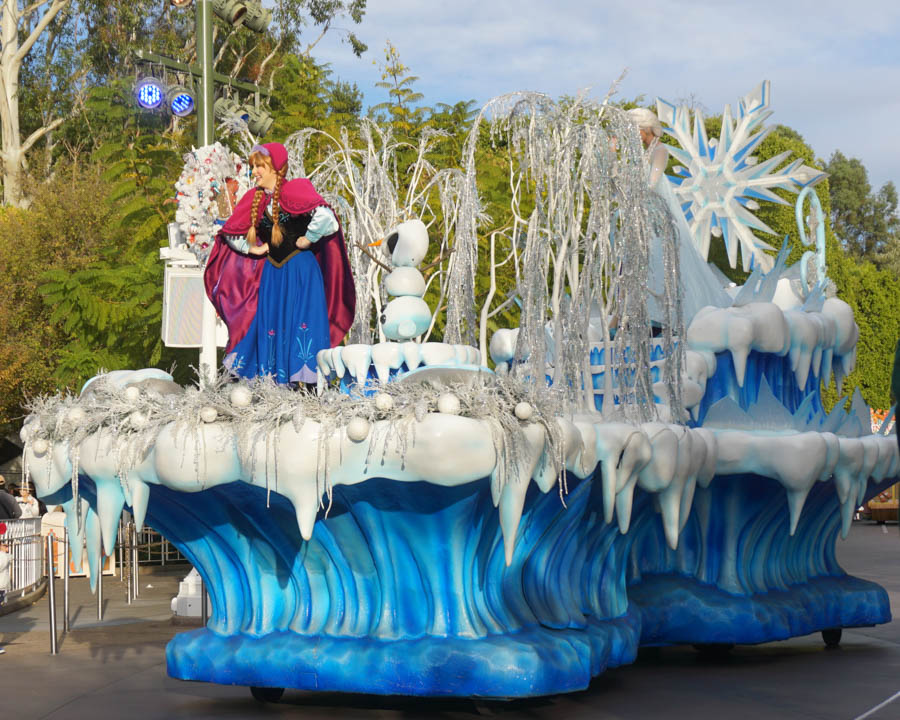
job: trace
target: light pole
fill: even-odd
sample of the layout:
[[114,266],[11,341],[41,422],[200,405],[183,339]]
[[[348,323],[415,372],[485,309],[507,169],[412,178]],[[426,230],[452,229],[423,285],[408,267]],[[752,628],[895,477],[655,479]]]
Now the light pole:
[[[201,68],[201,93],[200,112],[198,116],[198,142],[200,147],[212,144],[215,138],[214,113],[213,109],[214,97],[214,86],[212,60],[212,9],[210,0],[196,0],[196,30]],[[217,364],[216,351],[216,310],[204,292],[201,322],[201,346],[199,360],[199,375],[211,384],[215,377]],[[205,606],[205,594],[201,599]]]

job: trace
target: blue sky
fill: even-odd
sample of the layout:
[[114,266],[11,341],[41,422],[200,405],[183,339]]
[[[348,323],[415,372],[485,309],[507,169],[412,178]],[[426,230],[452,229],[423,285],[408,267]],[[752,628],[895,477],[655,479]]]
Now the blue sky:
[[755,0],[751,2],[730,0],[456,0],[447,3],[424,0],[369,0],[366,18],[355,31],[370,48],[361,60],[354,57],[338,32],[332,32],[312,53],[318,60],[330,63],[336,77],[358,83],[368,105],[386,100],[385,92],[375,88],[386,42],[395,44],[402,60],[420,80],[415,85],[427,104],[474,99],[479,106],[492,97],[516,90],[538,90],[556,97],[588,88],[599,100],[625,67],[629,71],[617,97],[630,99],[642,93],[650,101],[658,96],[675,101],[691,98],[712,114],[720,113],[725,103],[733,105],[765,78],[771,81],[774,114],[769,122],[790,125],[826,160],[835,149],[865,162],[874,189],[890,179],[900,187],[900,0]]

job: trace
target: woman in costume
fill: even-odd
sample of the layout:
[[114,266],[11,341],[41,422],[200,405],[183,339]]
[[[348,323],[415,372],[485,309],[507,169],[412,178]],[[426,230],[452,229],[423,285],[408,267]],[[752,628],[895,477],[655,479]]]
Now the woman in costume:
[[[676,238],[682,296],[683,319],[685,328],[701,308],[706,306],[729,307],[732,300],[695,246],[686,220],[669,182],[664,175],[668,157],[667,147],[658,140],[663,134],[662,126],[654,112],[643,108],[635,108],[628,111],[628,115],[637,125],[649,164],[649,181],[652,190],[663,202],[671,215],[677,229]],[[648,289],[652,292],[648,303],[651,319],[657,322],[664,321],[664,315],[656,298],[663,298],[665,286],[665,265],[662,239],[657,237],[650,242]]]
[[341,229],[336,215],[307,179],[285,180],[289,156],[280,142],[254,146],[249,158],[256,186],[244,195],[217,236],[204,275],[207,294],[228,328],[229,339],[225,349],[225,366],[242,377],[269,375],[283,385],[316,382],[316,356],[319,351],[340,344],[349,329],[355,314],[355,289]]

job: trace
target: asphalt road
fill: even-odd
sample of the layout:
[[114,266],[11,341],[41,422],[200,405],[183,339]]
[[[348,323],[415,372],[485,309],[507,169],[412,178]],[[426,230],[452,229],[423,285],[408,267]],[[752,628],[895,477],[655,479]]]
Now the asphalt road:
[[[827,650],[819,634],[756,646],[739,646],[724,658],[707,658],[686,647],[641,650],[637,663],[601,674],[584,693],[510,702],[437,701],[287,691],[279,704],[261,704],[252,699],[247,688],[176,681],[166,675],[164,647],[173,634],[184,628],[172,624],[169,602],[188,567],[170,567],[141,574],[141,595],[128,606],[123,584],[109,577],[104,584],[104,622],[97,622],[97,602],[83,579],[72,579],[70,601],[71,631],[60,639],[58,656],[49,655],[48,602],[46,597],[30,608],[0,617],[0,637],[7,652],[0,656],[0,718],[61,720],[104,719],[305,717],[387,718],[501,716],[505,718],[604,719],[715,718],[743,719],[890,720],[900,719],[900,619],[879,627],[845,630],[840,648]],[[839,542],[838,559],[849,573],[881,584],[888,591],[895,617],[900,611],[900,534],[896,525],[855,524],[847,541]]]

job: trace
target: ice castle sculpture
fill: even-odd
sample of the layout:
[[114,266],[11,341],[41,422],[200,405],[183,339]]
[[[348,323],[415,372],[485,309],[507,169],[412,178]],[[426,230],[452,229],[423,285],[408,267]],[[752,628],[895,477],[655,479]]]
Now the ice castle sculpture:
[[[856,391],[849,411],[823,409],[819,387],[835,376],[839,385],[854,366],[858,331],[850,306],[826,293],[825,277],[791,276],[783,251],[767,275],[757,269],[728,307],[708,307],[682,327],[676,266],[659,301],[669,319],[662,327],[650,324],[644,283],[651,242],[670,242],[673,223],[651,193],[636,130],[619,111],[578,100],[563,107],[533,93],[493,100],[478,118],[459,171],[422,172],[436,137],[424,136],[407,192],[393,187],[391,136],[363,122],[363,149],[338,144],[315,178],[345,219],[361,300],[351,343],[321,356],[321,396],[290,391],[265,379],[181,389],[160,371],[117,372],[96,377],[81,395],[36,399],[24,428],[25,466],[45,501],[64,505],[71,534],[86,537],[93,578],[101,555],[111,553],[122,507],[164,534],[198,569],[210,591],[213,611],[206,627],[177,635],[167,647],[168,672],[175,678],[251,686],[259,698],[276,699],[283,688],[404,695],[520,697],[579,690],[605,669],[632,663],[640,645],[757,643],[822,631],[833,643],[840,628],[888,622],[891,613],[884,589],[844,573],[833,553],[857,506],[900,476],[896,437],[871,434],[866,405]],[[445,262],[425,280],[436,311],[446,312],[444,344],[400,332],[374,343],[371,332],[381,314],[381,274],[397,272],[386,252],[367,248],[411,215],[421,217]],[[509,139],[514,194],[511,225],[489,233],[488,290],[480,310],[474,299],[480,217],[473,157],[480,126],[488,118]],[[519,315],[518,332],[499,336],[497,374],[486,371],[487,326],[509,311]],[[428,216],[423,197],[438,196],[441,216]],[[296,161],[308,132],[292,139]]]

